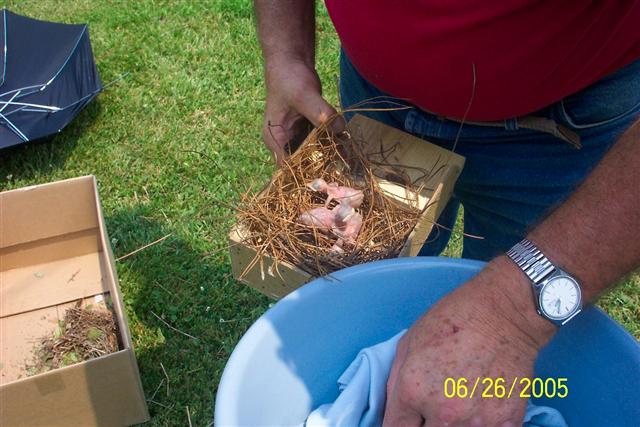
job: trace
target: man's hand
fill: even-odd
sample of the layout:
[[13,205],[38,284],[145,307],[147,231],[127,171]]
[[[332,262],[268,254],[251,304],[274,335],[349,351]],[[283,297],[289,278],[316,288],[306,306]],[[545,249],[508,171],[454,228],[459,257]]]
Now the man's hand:
[[[274,154],[276,162],[280,164],[285,155],[284,148],[287,143],[301,141],[309,131],[307,123],[318,126],[335,114],[335,110],[322,98],[320,81],[315,70],[315,0],[254,0],[257,28],[264,59],[265,75],[267,92],[264,121],[262,134],[265,144]],[[341,121],[334,121],[333,131],[341,131]]]
[[[536,313],[530,284],[523,272],[504,256],[494,260],[476,277],[443,299],[414,325],[400,343],[388,383],[387,404],[384,422],[386,426],[409,426],[416,425],[435,426],[499,426],[508,423],[519,425],[525,405],[514,389],[511,399],[483,399],[476,393],[473,399],[445,399],[443,390],[444,380],[448,377],[456,379],[464,377],[473,382],[478,377],[503,378],[508,385],[513,377],[530,374],[537,352],[553,335],[556,327]],[[638,121],[616,143],[576,192],[527,236],[556,264],[576,277],[581,284],[584,301],[588,302],[624,276],[640,266],[640,240],[631,230],[640,230],[640,173],[640,121]]]
[[320,81],[315,70],[303,61],[295,59],[274,59],[267,65],[266,72],[267,95],[264,120],[262,133],[265,144],[273,153],[279,165],[285,156],[284,148],[287,143],[303,139],[308,131],[306,126],[307,120],[314,126],[318,126],[325,122],[336,113],[335,109],[322,98]]
[[[502,257],[494,261],[476,277],[440,301],[410,329],[400,342],[387,386],[387,399],[384,426],[470,426],[521,426],[527,402],[519,397],[519,388],[517,384],[510,398],[482,398],[482,378],[503,378],[506,384],[511,384],[513,379],[531,376],[535,359],[540,348],[546,344],[556,328],[536,313],[530,285],[524,275],[507,258]],[[445,398],[444,383],[446,378],[466,378],[470,394],[476,379],[481,378],[472,398]]]

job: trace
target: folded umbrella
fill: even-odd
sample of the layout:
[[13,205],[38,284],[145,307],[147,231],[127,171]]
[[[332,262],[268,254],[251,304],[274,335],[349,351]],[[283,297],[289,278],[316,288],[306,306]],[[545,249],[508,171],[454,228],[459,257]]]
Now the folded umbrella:
[[3,9],[0,18],[0,47],[4,48],[0,53],[0,149],[54,134],[61,131],[103,88],[93,57],[87,25],[73,25],[41,21],[22,16]]

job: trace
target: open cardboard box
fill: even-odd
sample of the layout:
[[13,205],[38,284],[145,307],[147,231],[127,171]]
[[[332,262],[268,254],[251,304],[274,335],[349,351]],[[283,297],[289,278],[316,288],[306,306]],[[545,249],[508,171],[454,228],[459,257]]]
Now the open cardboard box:
[[[123,426],[147,421],[149,417],[118,284],[113,257],[106,231],[94,177],[89,176],[0,193],[0,425],[4,427],[15,426]],[[80,300],[102,307],[107,299],[117,322],[119,352],[27,377],[26,366],[32,359],[34,350],[43,337],[51,337],[67,309]]]
[[[416,225],[405,243],[399,256],[416,256],[433,228],[434,224],[449,200],[455,183],[464,165],[464,157],[406,133],[361,115],[356,115],[348,122],[347,129],[353,137],[359,140],[366,141],[368,158],[374,163],[382,163],[396,166],[404,176],[421,187],[420,194],[414,194],[391,178],[387,167],[372,170],[379,179],[378,184],[391,198],[405,205],[416,206],[423,211]],[[275,262],[270,256],[264,256],[262,261],[242,275],[246,268],[256,255],[256,250],[244,243],[245,232],[240,225],[236,225],[229,234],[229,241],[233,273],[236,278],[272,298],[280,298],[315,278],[294,265],[284,262],[278,264],[279,274],[269,267]],[[431,172],[425,176],[424,170]]]

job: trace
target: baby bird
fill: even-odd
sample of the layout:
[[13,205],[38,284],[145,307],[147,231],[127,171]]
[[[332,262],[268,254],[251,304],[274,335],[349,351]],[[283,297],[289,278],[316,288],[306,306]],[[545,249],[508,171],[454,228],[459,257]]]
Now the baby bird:
[[298,221],[307,226],[314,227],[319,230],[325,232],[330,232],[338,238],[330,250],[331,255],[342,254],[344,251],[342,247],[345,242],[352,245],[356,245],[356,240],[362,225],[362,218],[361,214],[357,213],[353,207],[347,206],[341,204],[332,210],[322,207],[312,209],[301,214]]
[[335,225],[333,232],[338,237],[348,243],[355,244],[363,222],[362,215],[356,212],[353,207],[347,206],[341,204],[336,208]]
[[[364,198],[363,192],[349,187],[339,186],[336,182],[327,184],[323,179],[319,178],[307,184],[311,190],[324,192],[328,196],[324,206],[308,210],[301,214],[298,221],[303,224],[334,235],[337,239],[330,249],[329,254],[334,256],[344,253],[343,244],[355,245],[359,233],[362,226],[363,218],[356,210],[362,203]],[[339,204],[331,210],[327,208],[332,200],[336,200]]]
[[[338,209],[330,210],[321,206],[320,208],[315,208],[305,212],[299,217],[299,222],[305,225],[314,227],[322,231],[330,231],[334,234],[337,229],[336,218]],[[335,241],[329,251],[329,255],[335,256],[344,253],[342,246],[344,242],[342,238],[338,238],[336,242]]]
[[305,225],[313,227],[325,231],[330,231],[336,227],[336,212],[328,209],[325,207],[319,207],[303,212],[299,218],[299,222]]
[[306,185],[314,191],[320,191],[326,193],[328,197],[325,202],[325,207],[328,207],[331,201],[334,200],[341,204],[347,204],[357,209],[362,204],[364,197],[363,191],[348,187],[340,186],[336,183],[327,183],[322,178],[318,178]]
[[342,247],[343,243],[344,243],[342,239],[338,239],[332,246],[330,249],[329,254],[330,255],[334,256],[339,255],[344,253],[344,251]]

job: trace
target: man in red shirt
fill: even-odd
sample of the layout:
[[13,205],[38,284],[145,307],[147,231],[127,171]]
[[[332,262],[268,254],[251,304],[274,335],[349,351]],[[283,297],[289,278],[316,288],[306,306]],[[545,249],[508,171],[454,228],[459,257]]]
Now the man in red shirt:
[[[454,221],[459,202],[465,206],[465,230],[486,237],[481,243],[465,239],[463,256],[491,260],[480,274],[441,300],[410,329],[400,344],[388,384],[385,426],[504,426],[521,424],[526,402],[521,399],[446,399],[443,390],[444,378],[509,378],[531,376],[536,355],[560,327],[577,315],[582,306],[640,266],[640,240],[634,231],[640,229],[640,125],[634,125],[640,112],[640,0],[619,2],[528,0],[485,2],[478,0],[441,1],[327,0],[327,7],[342,43],[341,92],[344,106],[375,96],[391,96],[407,100],[417,108],[410,111],[374,114],[373,117],[449,148],[455,148],[468,159],[446,213],[445,226]],[[320,83],[315,70],[315,6],[312,0],[255,0],[258,30],[264,57],[267,92],[263,138],[279,162],[285,144],[294,137],[296,121],[303,116],[317,126],[336,112],[322,97]],[[424,253],[437,254],[447,240],[442,241]],[[459,121],[467,120],[458,136]],[[267,122],[281,126],[267,128]]]

